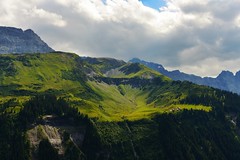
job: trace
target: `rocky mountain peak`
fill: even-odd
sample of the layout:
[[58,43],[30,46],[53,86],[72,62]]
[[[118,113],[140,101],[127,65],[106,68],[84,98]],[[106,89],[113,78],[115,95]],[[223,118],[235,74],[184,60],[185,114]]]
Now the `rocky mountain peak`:
[[0,53],[45,53],[55,51],[47,45],[33,30],[29,29],[28,29],[24,31],[22,29],[10,27],[0,27]]
[[234,77],[234,74],[232,72],[228,71],[222,71],[218,76],[217,78],[230,78]]

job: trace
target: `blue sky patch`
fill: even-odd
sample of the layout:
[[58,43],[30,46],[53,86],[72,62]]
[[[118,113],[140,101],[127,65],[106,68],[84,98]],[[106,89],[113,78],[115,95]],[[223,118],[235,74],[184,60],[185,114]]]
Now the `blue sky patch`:
[[166,2],[163,0],[141,0],[144,5],[150,7],[154,9],[159,10],[160,7],[165,6]]

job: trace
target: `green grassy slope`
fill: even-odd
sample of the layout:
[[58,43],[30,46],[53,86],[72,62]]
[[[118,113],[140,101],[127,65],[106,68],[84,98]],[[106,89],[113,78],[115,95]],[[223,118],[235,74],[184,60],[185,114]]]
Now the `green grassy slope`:
[[[71,94],[78,93],[78,94],[85,91],[83,79],[84,77],[80,69],[77,68],[76,60],[79,57],[74,54],[59,53],[53,53],[49,54],[37,54],[11,55],[9,54],[0,56],[1,65],[0,74],[0,102],[4,109],[4,105],[9,105],[14,108],[15,106],[17,111],[19,107],[21,107],[24,102],[28,100],[31,96],[42,93],[51,93],[59,95],[65,95],[71,93]],[[76,77],[82,77],[77,79]]]
[[106,72],[105,76],[113,78],[134,78],[134,77],[146,79],[152,79],[156,77],[161,77],[162,80],[167,81],[171,81],[171,79],[167,77],[162,75],[162,74],[151,69],[141,64],[135,63],[128,63],[118,68],[113,69],[107,72]]
[[177,112],[184,109],[189,109],[210,111],[212,106],[210,103],[196,103],[187,102],[186,99],[192,95],[198,95],[202,96],[203,93],[210,93],[204,96],[213,97],[213,89],[184,82],[175,82],[159,73],[139,64],[127,63],[118,60],[106,58],[81,58],[74,54],[66,53],[50,53],[48,54],[3,55],[0,56],[1,65],[0,74],[0,102],[2,111],[13,112],[17,112],[30,97],[39,94],[54,94],[67,100],[73,107],[77,107],[79,111],[91,117],[97,118],[102,121],[112,121],[135,120],[145,118],[150,118],[159,113]]
[[[65,74],[71,73],[76,66],[75,58],[77,58],[76,55],[70,54],[61,54],[53,53],[51,54],[40,54],[18,55],[1,55],[1,59],[9,59],[8,63],[4,64],[5,69],[2,70],[2,74],[0,75],[1,79],[0,81],[1,87],[10,86],[14,86],[18,90],[24,90],[36,92],[43,92],[47,90],[69,90],[73,89],[77,87],[81,87],[81,84],[77,81],[69,80]],[[10,93],[5,93],[8,94]]]
[[[170,112],[179,111],[183,109],[192,109],[210,111],[211,107],[206,106],[202,105],[197,105],[179,104],[180,101],[176,99],[169,100],[168,97],[170,94],[174,95],[174,92],[169,92],[166,96],[162,103],[163,104],[158,104],[158,96],[153,102],[149,101],[150,95],[154,90],[149,86],[144,89],[131,86],[130,84],[126,85],[111,85],[101,82],[102,83],[90,81],[87,83],[92,87],[93,91],[101,96],[102,100],[95,102],[95,107],[97,110],[96,112],[98,113],[97,117],[102,120],[106,120],[110,121],[113,120],[120,121],[128,119],[129,120],[135,120],[144,118],[148,118],[152,117],[155,113],[163,113]],[[79,110],[84,113],[84,110]]]
[[93,76],[102,76],[108,71],[112,69],[118,68],[119,67],[127,63],[121,60],[118,60],[110,58],[95,58],[87,57],[83,57],[78,61],[84,66],[83,70],[89,75]]

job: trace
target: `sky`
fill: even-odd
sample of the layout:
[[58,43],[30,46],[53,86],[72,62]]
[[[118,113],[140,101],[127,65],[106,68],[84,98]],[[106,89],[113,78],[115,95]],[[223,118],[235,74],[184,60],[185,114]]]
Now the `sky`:
[[184,72],[196,74],[202,76],[216,76],[223,70],[229,70],[233,72],[240,70],[240,0],[160,0],[103,0],[73,0],[5,0],[0,2],[0,26],[10,26],[25,29],[31,28],[46,42],[56,50],[75,52],[81,56],[110,57],[120,59],[127,61],[132,58],[137,57],[144,60],[159,63],[163,65],[170,70],[178,69]]
[[154,9],[158,10],[162,7],[166,5],[165,1],[161,0],[141,0],[144,5]]

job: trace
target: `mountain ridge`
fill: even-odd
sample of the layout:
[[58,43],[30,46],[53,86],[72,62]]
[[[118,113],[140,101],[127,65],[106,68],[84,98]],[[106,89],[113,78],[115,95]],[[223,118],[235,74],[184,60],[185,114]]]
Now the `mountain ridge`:
[[147,66],[148,67],[157,71],[168,77],[174,79],[172,80],[189,81],[200,85],[204,85],[220,89],[228,91],[235,93],[240,94],[240,71],[236,72],[235,76],[232,72],[228,71],[222,71],[216,78],[208,77],[201,77],[193,74],[189,74],[182,72],[181,72],[178,70],[169,71],[164,68],[161,64],[159,64],[138,59],[139,58],[134,58],[129,61],[129,62],[136,63],[140,63]]

